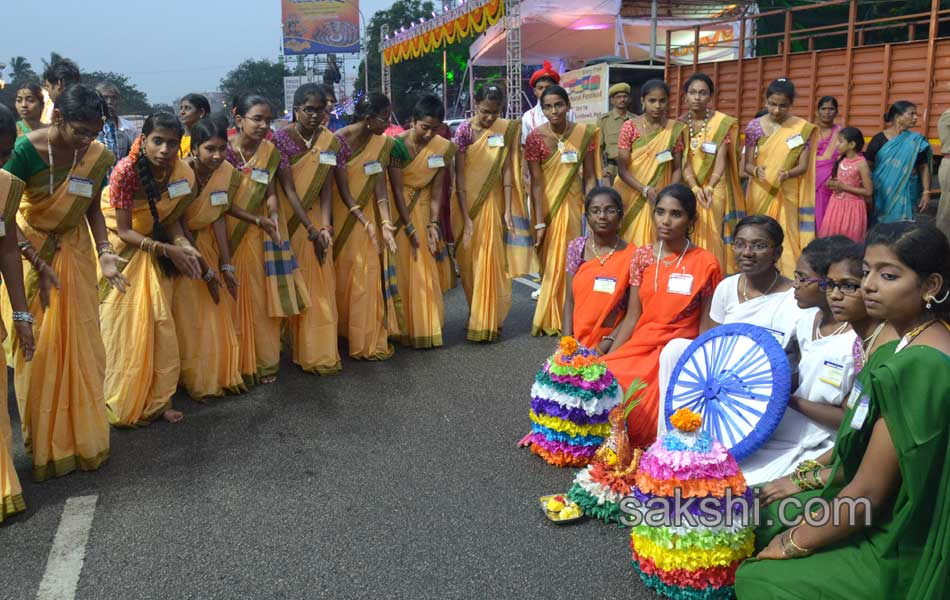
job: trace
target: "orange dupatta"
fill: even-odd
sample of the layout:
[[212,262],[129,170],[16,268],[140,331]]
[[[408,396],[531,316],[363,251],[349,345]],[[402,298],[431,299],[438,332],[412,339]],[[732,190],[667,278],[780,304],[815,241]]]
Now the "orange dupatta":
[[[654,262],[644,270],[638,290],[642,311],[633,334],[621,348],[606,355],[608,367],[625,390],[637,378],[647,384],[639,403],[628,416],[627,424],[631,445],[644,448],[656,440],[659,404],[659,356],[666,343],[675,338],[693,339],[698,336],[701,317],[701,306],[686,315],[682,314],[704,289],[713,290],[722,278],[720,266],[714,255],[700,248],[690,247],[677,267],[675,263],[668,266],[662,260],[657,273],[658,263]],[[673,272],[692,275],[693,279],[689,295],[668,292],[670,276]],[[653,246],[645,246],[651,251]]]
[[[628,244],[624,249],[613,254],[602,266],[596,258],[584,262],[574,275],[572,288],[574,300],[573,323],[573,336],[587,348],[595,348],[601,341],[603,337],[611,332],[624,316],[625,312],[623,302],[628,290],[630,265],[636,246]],[[595,279],[604,277],[614,279],[616,283],[613,295],[594,291]]]

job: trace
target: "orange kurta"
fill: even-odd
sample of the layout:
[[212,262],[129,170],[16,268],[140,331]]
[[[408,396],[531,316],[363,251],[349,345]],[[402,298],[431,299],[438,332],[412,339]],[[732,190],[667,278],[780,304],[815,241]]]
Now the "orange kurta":
[[[625,314],[624,302],[629,286],[630,263],[636,248],[633,244],[628,244],[624,249],[616,252],[601,265],[599,260],[595,258],[583,262],[573,277],[572,288],[574,307],[572,318],[573,337],[587,348],[595,348],[601,343],[603,336],[609,335],[620,322]],[[595,291],[595,281],[599,278],[607,278],[615,280],[614,293]]]
[[[630,442],[636,447],[646,447],[656,439],[659,404],[659,356],[665,345],[674,338],[692,339],[698,336],[702,310],[700,294],[708,292],[709,296],[722,278],[720,266],[714,255],[703,249],[690,247],[678,265],[674,262],[667,266],[669,259],[651,264],[643,270],[639,286],[632,285],[637,282],[631,278],[631,294],[638,293],[642,308],[642,313],[630,338],[618,349],[606,355],[608,367],[626,391],[636,378],[647,384],[638,404],[628,416],[627,421]],[[692,275],[690,294],[668,292],[672,273]],[[653,253],[652,247],[648,245],[640,251]]]

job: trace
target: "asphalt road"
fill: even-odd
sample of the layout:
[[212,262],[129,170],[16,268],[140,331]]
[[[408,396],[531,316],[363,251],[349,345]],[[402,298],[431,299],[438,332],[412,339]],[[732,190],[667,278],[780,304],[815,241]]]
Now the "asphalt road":
[[554,468],[515,444],[528,430],[529,389],[533,376],[556,342],[528,335],[533,307],[528,288],[516,282],[514,305],[502,340],[489,346],[465,342],[466,299],[458,287],[447,295],[445,347],[425,352],[398,348],[394,359],[381,363],[345,361],[342,375],[326,378],[304,374],[286,362],[276,384],[203,405],[176,398],[187,419],[177,426],[159,422],[145,429],[112,432],[112,459],[100,470],[35,484],[17,432],[15,457],[29,511],[0,525],[0,599],[46,598],[40,587],[68,498],[97,495],[75,599],[389,598],[434,599],[620,599],[655,598],[631,570],[627,530],[590,521],[567,526],[550,525],[537,506],[539,495],[567,491],[574,471]]

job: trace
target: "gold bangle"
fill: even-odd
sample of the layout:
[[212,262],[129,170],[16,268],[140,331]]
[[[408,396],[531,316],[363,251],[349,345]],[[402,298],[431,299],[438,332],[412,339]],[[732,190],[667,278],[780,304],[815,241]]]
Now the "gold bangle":
[[183,236],[179,236],[174,239],[174,245],[178,247],[191,247],[191,243]]
[[358,205],[354,204],[349,208],[349,212],[354,214],[361,209],[360,208]]
[[382,225],[387,226],[391,226],[392,224],[390,220],[388,219],[383,219],[381,222]]
[[806,556],[812,553],[812,550],[807,549],[800,546],[794,541],[793,536],[794,532],[802,525],[798,525],[788,531],[787,537],[787,541],[790,548],[795,552],[795,556],[801,557],[802,556]]

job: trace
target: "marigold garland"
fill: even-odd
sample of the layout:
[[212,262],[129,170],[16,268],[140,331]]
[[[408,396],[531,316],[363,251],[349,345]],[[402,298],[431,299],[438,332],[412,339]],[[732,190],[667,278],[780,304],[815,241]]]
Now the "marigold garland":
[[383,43],[383,58],[387,66],[415,58],[434,51],[445,45],[453,44],[459,39],[482,33],[488,27],[495,24],[504,15],[505,9],[503,0],[488,0],[488,2],[474,8],[443,25],[432,29],[421,28],[417,34],[410,38],[387,45]]

